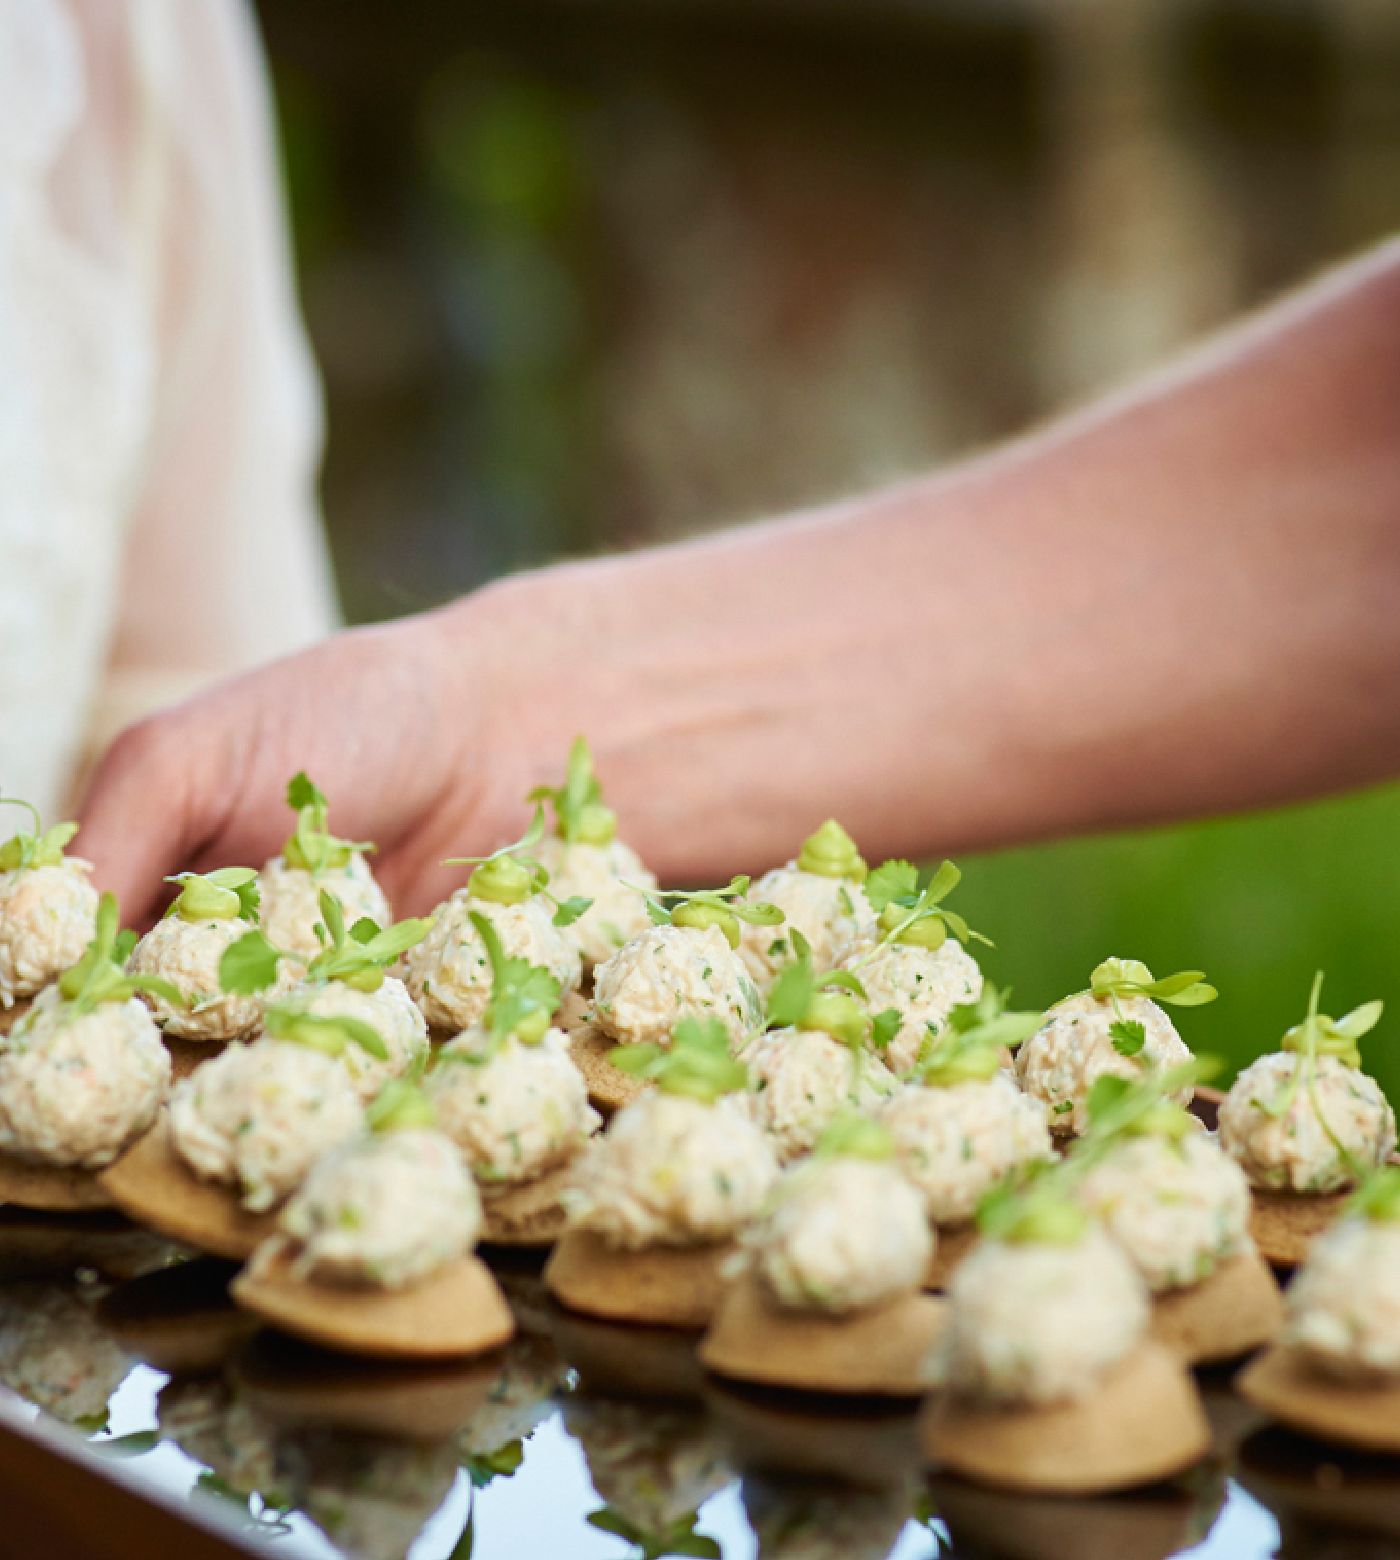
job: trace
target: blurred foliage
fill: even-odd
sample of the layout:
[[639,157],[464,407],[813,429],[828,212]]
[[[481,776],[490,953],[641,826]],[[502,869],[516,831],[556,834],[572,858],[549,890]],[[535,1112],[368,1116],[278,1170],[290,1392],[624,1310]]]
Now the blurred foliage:
[[[260,8],[278,88],[304,296],[331,412],[325,499],[346,609],[358,620],[422,607],[509,568],[786,507],[935,463],[1005,434],[1400,222],[1400,32],[1394,0],[1157,0],[1095,6],[755,0],[486,0],[467,8],[404,0],[390,25],[374,0],[267,0]],[[1400,943],[1400,792],[1387,791],[1268,816],[1025,850],[970,861],[959,907],[1000,942],[987,967],[1029,1004],[1076,990],[1106,953],[1141,957],[1159,971],[1201,965],[1222,989],[1218,1004],[1180,1016],[1188,1041],[1237,1062],[1273,1044],[1303,1010],[1312,970],[1324,967],[1332,1012],[1381,995],[1391,1013],[1367,1045],[1371,1065],[1400,1098],[1400,985],[1391,951]]]

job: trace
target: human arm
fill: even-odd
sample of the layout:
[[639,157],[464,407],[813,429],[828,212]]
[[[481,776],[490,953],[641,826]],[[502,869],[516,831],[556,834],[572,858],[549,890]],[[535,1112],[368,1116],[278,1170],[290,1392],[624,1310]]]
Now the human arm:
[[1391,246],[1330,276],[1145,385],[951,471],[796,517],[669,547],[552,568],[502,581],[437,614],[343,636],[136,728],[116,745],[91,791],[83,845],[135,908],[164,871],[268,854],[285,828],[280,787],[304,763],[336,800],[338,830],[381,840],[387,885],[411,909],[443,891],[440,856],[494,844],[518,831],[523,791],[558,772],[570,735],[586,730],[626,834],[666,878],[691,881],[779,860],[821,816],[838,813],[872,855],[963,849],[1282,801],[1379,779],[1400,769],[1400,246]]

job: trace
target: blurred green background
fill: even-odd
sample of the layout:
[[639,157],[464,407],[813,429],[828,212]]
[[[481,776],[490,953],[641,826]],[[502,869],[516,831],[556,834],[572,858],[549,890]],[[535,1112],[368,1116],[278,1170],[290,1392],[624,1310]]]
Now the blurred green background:
[[[259,8],[276,83],[304,304],[326,383],[330,431],[324,498],[345,606],[356,621],[416,610],[512,567],[744,520],[937,465],[1121,379],[1333,260],[1395,230],[1400,214],[1400,6],[1392,0],[485,0],[457,8],[426,0],[269,0]],[[1370,1041],[1370,1064],[1400,1099],[1400,793],[1389,790],[1276,814],[966,860],[962,908],[1001,945],[986,967],[1036,1003],[1081,986],[1105,953],[1142,957],[1159,972],[1200,965],[1221,985],[1220,1003],[1182,1016],[1188,1040],[1237,1062],[1268,1046],[1301,1014],[1313,969],[1326,968],[1333,1012],[1381,994],[1393,1015]]]

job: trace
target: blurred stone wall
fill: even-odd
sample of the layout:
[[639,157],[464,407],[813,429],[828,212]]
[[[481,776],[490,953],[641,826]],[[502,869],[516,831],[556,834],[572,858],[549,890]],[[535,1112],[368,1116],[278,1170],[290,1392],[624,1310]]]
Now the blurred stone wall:
[[387,616],[456,594],[494,573],[567,552],[643,541],[806,503],[948,460],[1119,378],[1330,260],[1393,230],[1400,218],[1400,4],[1395,0],[845,0],[480,0],[455,8],[427,0],[270,0],[260,8],[283,115],[305,303],[327,384],[331,434],[324,493],[347,608],[355,619]]

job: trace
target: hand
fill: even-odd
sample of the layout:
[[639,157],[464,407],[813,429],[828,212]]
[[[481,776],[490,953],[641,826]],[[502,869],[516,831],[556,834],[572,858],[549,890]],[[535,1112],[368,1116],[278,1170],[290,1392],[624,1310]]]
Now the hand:
[[[82,813],[77,853],[95,862],[98,883],[117,892],[127,922],[145,925],[168,893],[161,878],[180,870],[206,871],[221,865],[260,865],[284,843],[294,820],[283,799],[289,776],[304,768],[330,798],[332,830],[345,837],[376,840],[375,871],[400,916],[427,908],[462,881],[462,871],[438,866],[444,856],[488,851],[518,833],[526,816],[519,800],[529,785],[492,713],[502,705],[491,693],[508,685],[495,664],[501,614],[489,603],[512,592],[487,591],[454,607],[384,627],[350,631],[222,685],[128,729],[114,743],[94,775]],[[503,601],[506,619],[517,610]]]

